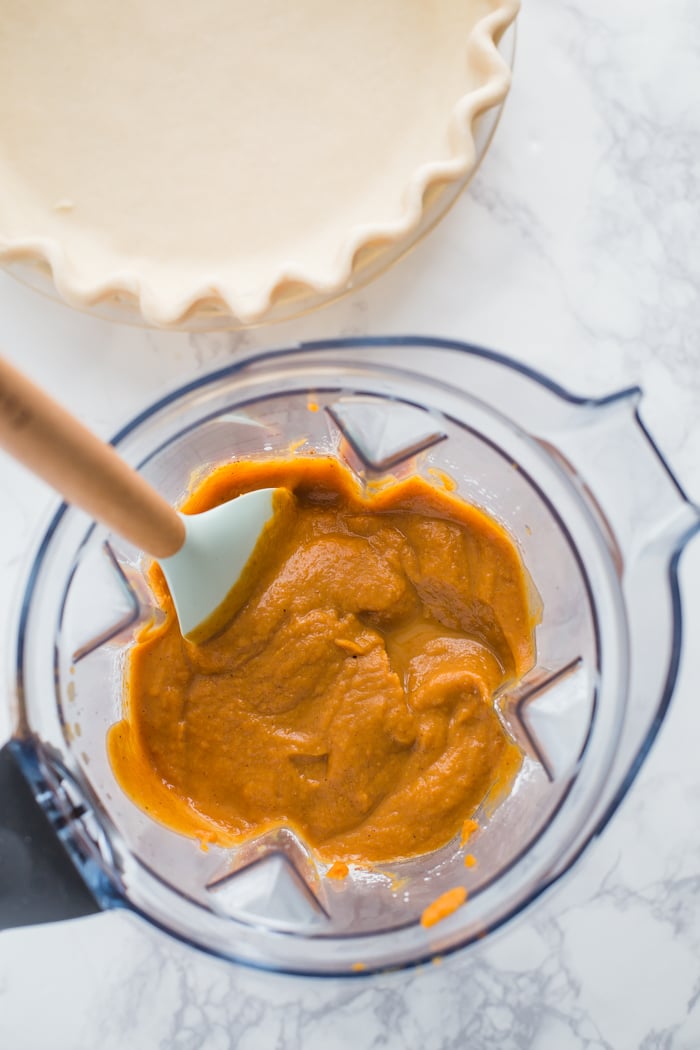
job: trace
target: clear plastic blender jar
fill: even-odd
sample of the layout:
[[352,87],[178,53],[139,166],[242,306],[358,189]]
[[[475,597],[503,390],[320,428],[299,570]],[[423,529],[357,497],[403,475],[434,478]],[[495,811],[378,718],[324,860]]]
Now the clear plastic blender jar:
[[[367,483],[388,476],[449,474],[461,496],[501,522],[516,541],[542,603],[535,668],[495,699],[499,716],[525,757],[509,797],[477,814],[483,827],[468,849],[478,853],[478,867],[464,869],[464,847],[456,840],[434,853],[378,869],[353,870],[346,881],[333,880],[291,828],[269,833],[233,849],[208,849],[155,822],[123,794],[107,761],[106,731],[120,718],[126,653],[153,606],[140,553],[72,508],[60,507],[43,538],[27,580],[14,650],[16,730],[6,752],[19,767],[47,821],[49,835],[61,840],[88,891],[72,911],[127,906],[184,940],[217,955],[264,968],[315,975],[364,973],[405,966],[467,946],[516,915],[563,875],[612,815],[640,769],[669,703],[680,651],[681,618],[675,571],[678,555],[699,524],[698,509],[688,502],[637,415],[640,391],[633,388],[600,400],[578,399],[513,361],[466,345],[419,338],[338,341],[261,354],[194,381],[144,411],[114,438],[118,451],[174,504],[187,493],[192,476],[232,459],[286,454],[290,446],[339,456]],[[419,924],[422,911],[432,900],[457,884],[468,886],[468,903],[430,930]],[[5,888],[5,922],[32,920],[29,907],[10,913],[11,885]]]

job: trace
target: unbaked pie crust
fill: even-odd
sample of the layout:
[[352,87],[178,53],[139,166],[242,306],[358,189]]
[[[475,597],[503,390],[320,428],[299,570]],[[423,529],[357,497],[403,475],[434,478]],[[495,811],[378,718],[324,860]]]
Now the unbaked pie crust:
[[59,293],[74,306],[86,307],[116,296],[135,302],[147,323],[172,326],[206,303],[245,323],[260,321],[290,286],[331,294],[348,283],[357,254],[368,245],[401,241],[419,224],[427,188],[461,179],[475,166],[474,122],[480,114],[504,100],[511,74],[497,47],[498,39],[517,14],[518,0],[251,0],[119,0],[56,0],[52,3],[0,0],[0,260],[33,260],[49,267]]

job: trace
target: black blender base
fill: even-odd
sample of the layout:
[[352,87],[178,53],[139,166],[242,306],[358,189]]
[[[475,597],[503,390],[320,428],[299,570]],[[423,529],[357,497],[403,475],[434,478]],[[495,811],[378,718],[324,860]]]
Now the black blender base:
[[48,819],[34,798],[30,787],[18,766],[10,746],[6,745],[0,752],[0,930],[78,917],[94,913],[100,909],[60,842]]

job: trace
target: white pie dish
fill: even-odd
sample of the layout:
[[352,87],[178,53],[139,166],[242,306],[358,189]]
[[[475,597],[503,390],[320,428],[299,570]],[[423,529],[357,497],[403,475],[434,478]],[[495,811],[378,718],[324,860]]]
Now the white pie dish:
[[[105,108],[123,86],[107,75],[108,86],[95,85],[96,102],[89,105],[72,79],[73,116],[64,98],[42,108],[58,58],[41,79],[35,66],[42,54],[32,37],[32,61],[18,73],[19,57],[3,67],[12,82],[0,112],[0,129],[6,144],[0,151],[0,261],[28,283],[58,295],[72,305],[118,319],[160,326],[194,328],[231,327],[287,319],[328,301],[375,276],[411,247],[444,213],[472,175],[487,146],[510,81],[513,34],[506,31],[517,14],[518,0],[476,0],[442,8],[431,58],[422,74],[429,86],[422,93],[410,85],[421,80],[416,27],[386,53],[398,52],[384,68],[381,48],[364,55],[363,80],[380,78],[370,96],[342,75],[333,104],[324,108],[326,139],[333,114],[337,118],[336,141],[319,152],[292,187],[278,177],[280,167],[289,167],[300,143],[280,147],[280,127],[290,127],[277,113],[261,154],[251,154],[250,141],[238,143],[236,158],[247,157],[247,189],[234,190],[225,205],[237,203],[217,243],[227,171],[233,169],[232,145],[215,151],[218,132],[203,134],[199,149],[189,148],[198,102],[191,104],[189,118],[173,117],[166,133],[156,131],[146,103],[134,128],[124,114],[135,110],[134,88],[119,116],[100,124],[98,104]],[[315,186],[308,216],[299,211],[312,170],[339,171],[342,157],[347,183],[326,192],[325,209],[318,207],[319,184]],[[467,55],[459,91],[454,90],[454,74],[433,81],[436,48],[457,36],[452,55]],[[168,224],[182,179],[196,189],[193,200],[202,202],[203,235],[198,240],[199,214],[184,207],[172,229]],[[25,6],[4,0],[0,6],[9,15],[0,31],[0,60],[17,54],[18,42],[8,28]],[[348,114],[382,109],[382,88],[397,81],[401,61],[412,73],[393,93],[386,88],[390,119],[347,121]],[[65,35],[51,46],[73,68],[81,60],[95,72],[97,60]],[[357,30],[363,17],[398,24],[393,0],[380,5],[355,5]],[[251,213],[249,230],[227,257],[221,246],[233,243],[233,229],[243,213]],[[469,11],[473,24],[467,34],[447,30],[459,7]],[[270,117],[270,85],[261,76],[256,107]],[[161,189],[184,156],[189,166],[167,194]],[[84,15],[87,0],[64,0],[60,11]],[[262,215],[269,223],[266,245],[254,259]],[[146,80],[144,60],[130,57],[126,69]],[[47,149],[65,150],[72,159],[49,165]],[[457,98],[449,107],[427,96],[450,92]],[[154,199],[160,201],[157,220],[145,220]],[[148,161],[133,162],[139,141]],[[101,12],[83,32],[95,35]],[[402,6],[419,24],[421,4],[410,10]],[[250,200],[250,187],[258,182],[258,204]],[[382,136],[388,141],[383,155],[374,147]],[[18,113],[32,117],[17,130]],[[128,4],[119,24],[137,9]],[[206,0],[212,10],[232,6]],[[397,149],[406,155],[393,169]],[[185,145],[167,145],[180,134]],[[286,8],[273,0],[264,9]],[[266,172],[260,170],[260,156],[266,157]],[[318,6],[308,0],[306,14]],[[422,101],[420,121],[415,98]],[[279,199],[283,184],[288,200]],[[115,144],[115,127],[123,137]],[[145,13],[160,6],[152,1]]]

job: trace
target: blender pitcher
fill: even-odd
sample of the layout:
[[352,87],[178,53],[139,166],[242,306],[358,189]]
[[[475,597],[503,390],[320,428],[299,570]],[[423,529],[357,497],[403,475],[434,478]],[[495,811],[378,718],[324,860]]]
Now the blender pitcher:
[[[277,828],[233,848],[201,849],[198,843],[155,822],[122,793],[107,760],[107,729],[121,717],[124,668],[129,647],[154,606],[140,552],[65,504],[57,511],[39,547],[24,592],[13,656],[15,732],[0,759],[0,925],[15,925],[126,906],[178,937],[216,955],[268,969],[315,975],[367,973],[414,964],[468,945],[515,916],[560,878],[612,816],[640,769],[670,702],[680,653],[682,619],[675,571],[679,555],[700,521],[639,418],[640,389],[631,388],[598,400],[573,397],[540,375],[497,354],[448,340],[397,338],[326,341],[257,355],[199,379],[165,397],[126,426],[113,441],[120,453],[174,504],[183,499],[193,477],[232,459],[290,454],[290,447],[340,457],[364,483],[417,473],[431,480],[448,475],[460,496],[495,518],[514,538],[533,583],[533,602],[541,604],[536,666],[494,699],[500,719],[523,753],[522,767],[506,799],[484,800],[476,816],[481,828],[468,847],[479,855],[478,867],[466,869],[459,839],[421,857],[352,871],[342,882],[327,878],[327,868],[292,828]],[[421,914],[431,901],[457,884],[468,888],[467,904],[429,930],[420,925]]]

